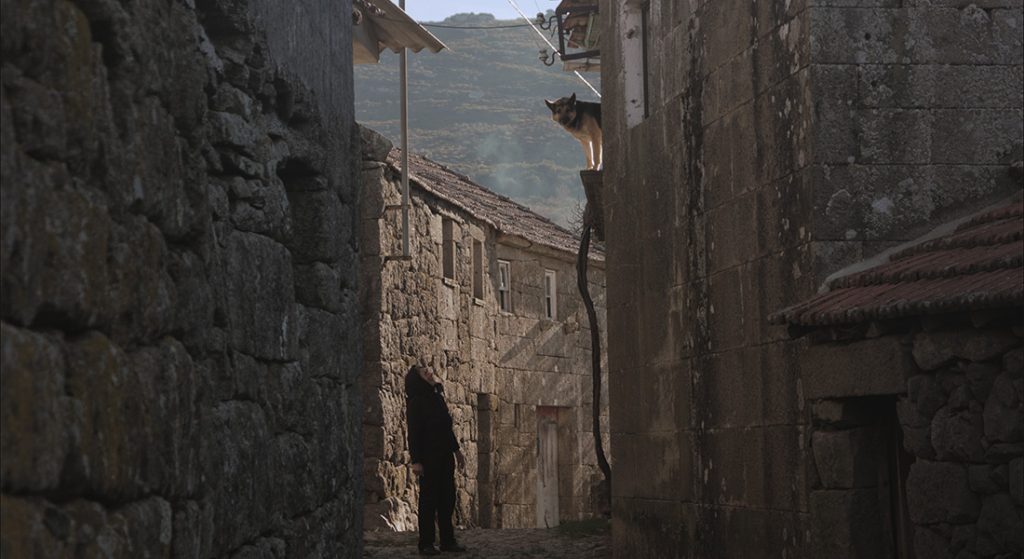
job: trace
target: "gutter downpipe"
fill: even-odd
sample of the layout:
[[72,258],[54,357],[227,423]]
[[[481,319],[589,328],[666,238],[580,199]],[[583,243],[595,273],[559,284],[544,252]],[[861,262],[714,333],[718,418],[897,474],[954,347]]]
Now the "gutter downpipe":
[[[409,183],[408,128],[408,69],[407,48],[403,47],[400,53],[400,100],[401,114],[400,118],[401,138],[401,164],[402,168],[401,175],[402,199],[402,254],[404,258],[410,258],[409,237],[409,206],[410,202]],[[405,11],[405,0],[400,0],[400,8]]]

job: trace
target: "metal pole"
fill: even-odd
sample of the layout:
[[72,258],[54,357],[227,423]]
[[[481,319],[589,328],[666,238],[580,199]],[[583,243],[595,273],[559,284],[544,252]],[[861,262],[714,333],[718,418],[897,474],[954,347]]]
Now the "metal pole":
[[[409,240],[409,181],[408,130],[408,71],[407,48],[402,48],[400,55],[400,105],[401,109],[400,124],[401,130],[402,202],[402,251],[403,257],[410,257]],[[400,0],[400,7],[404,12],[405,6],[405,0]]]

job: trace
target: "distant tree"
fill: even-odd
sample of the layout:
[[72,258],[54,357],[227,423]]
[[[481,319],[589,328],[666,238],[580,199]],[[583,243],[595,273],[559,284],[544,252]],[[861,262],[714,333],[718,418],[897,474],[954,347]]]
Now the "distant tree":
[[575,237],[580,238],[583,232],[586,205],[586,201],[577,199],[570,209],[568,220],[568,227]]
[[489,13],[482,13],[469,12],[454,14],[445,19],[443,23],[464,25],[473,24],[487,24],[496,21],[495,17]]

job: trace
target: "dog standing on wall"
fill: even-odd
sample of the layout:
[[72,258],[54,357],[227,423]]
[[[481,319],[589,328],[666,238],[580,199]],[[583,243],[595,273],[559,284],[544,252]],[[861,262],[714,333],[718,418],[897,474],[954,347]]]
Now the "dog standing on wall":
[[569,97],[563,97],[555,101],[545,100],[545,103],[552,112],[552,120],[558,123],[581,143],[586,158],[587,170],[601,169],[603,162],[603,155],[601,121],[601,107],[600,103],[577,101],[575,92]]

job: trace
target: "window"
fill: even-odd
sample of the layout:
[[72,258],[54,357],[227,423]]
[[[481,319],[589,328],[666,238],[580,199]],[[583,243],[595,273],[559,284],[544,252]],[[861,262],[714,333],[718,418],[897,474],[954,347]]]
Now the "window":
[[646,120],[650,113],[649,71],[649,41],[650,33],[649,29],[650,17],[650,3],[647,1],[641,9],[641,33],[642,55],[643,93],[643,116]]
[[552,320],[557,320],[557,278],[555,270],[545,270],[544,289],[545,311],[545,318]]
[[472,254],[473,262],[473,274],[472,278],[473,296],[477,299],[483,299],[483,255],[482,242],[477,240],[473,240],[473,250]]
[[649,86],[649,42],[651,34],[649,27],[651,20],[649,0],[627,0],[622,25],[623,65],[625,77],[624,83],[627,127],[634,127],[649,116],[651,104]]
[[443,274],[444,278],[455,280],[455,254],[456,250],[455,233],[455,225],[452,219],[443,218],[442,225],[442,256]]
[[510,272],[510,262],[498,260],[498,300],[500,310],[504,312],[511,312],[511,300],[510,283],[511,279]]

